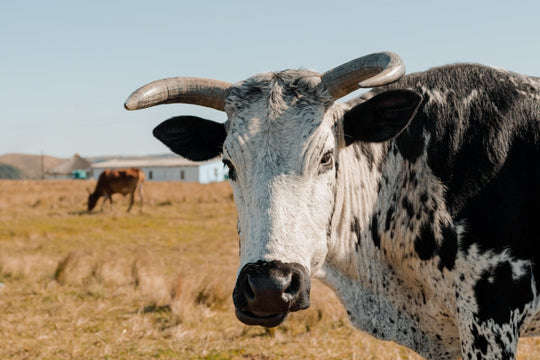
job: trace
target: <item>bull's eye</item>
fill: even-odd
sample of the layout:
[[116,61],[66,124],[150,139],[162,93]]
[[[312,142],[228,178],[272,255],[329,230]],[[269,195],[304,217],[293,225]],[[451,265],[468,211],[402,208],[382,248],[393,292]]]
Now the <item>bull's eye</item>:
[[228,177],[231,181],[235,181],[236,179],[236,172],[234,167],[232,163],[228,160],[224,159],[223,161],[224,165],[228,168]]
[[320,163],[321,167],[320,172],[327,172],[325,171],[332,169],[333,167],[334,162],[333,151],[329,151],[325,153],[321,159]]
[[326,167],[327,166],[332,166],[333,162],[333,152],[331,151],[326,152],[321,159],[321,165]]

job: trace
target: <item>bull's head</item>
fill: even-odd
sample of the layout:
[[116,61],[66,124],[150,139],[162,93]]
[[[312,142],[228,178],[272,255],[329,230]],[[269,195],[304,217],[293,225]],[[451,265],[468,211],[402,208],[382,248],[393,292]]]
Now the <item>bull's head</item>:
[[280,324],[289,312],[309,307],[310,278],[319,271],[327,256],[332,216],[334,212],[340,151],[355,141],[381,142],[395,136],[407,125],[419,102],[420,96],[408,90],[388,91],[350,109],[334,101],[361,87],[374,87],[394,82],[404,74],[404,67],[397,54],[379,53],[357,59],[322,74],[309,71],[294,70],[261,74],[236,84],[197,78],[173,78],[156,81],[136,90],[124,104],[129,111],[167,103],[191,103],[225,111],[229,118],[224,124],[189,116],[182,116],[169,119],[155,128],[154,135],[175,152],[191,160],[201,161],[210,159],[221,154],[227,167],[239,215],[238,230],[240,241],[240,268],[233,296],[237,317],[246,324],[271,327]]
[[87,208],[89,212],[93,210],[95,207],[100,197],[100,195],[96,192],[97,193],[92,193],[88,190],[87,190],[89,194],[87,203],[88,207],[89,208]]

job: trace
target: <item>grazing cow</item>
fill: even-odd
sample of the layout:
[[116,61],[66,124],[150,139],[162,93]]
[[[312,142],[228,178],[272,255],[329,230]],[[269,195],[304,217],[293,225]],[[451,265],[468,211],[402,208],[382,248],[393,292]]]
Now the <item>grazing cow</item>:
[[[309,307],[310,277],[317,277],[334,289],[341,299],[353,324],[380,339],[394,340],[431,359],[449,359],[461,356],[465,359],[514,359],[519,336],[540,336],[540,79],[473,64],[450,65],[406,76],[400,59],[390,52],[365,56],[322,74],[301,69],[261,74],[236,84],[198,78],[172,78],[151,83],[133,93],[124,106],[131,110],[171,102],[193,103],[226,111],[229,119],[223,124],[188,116],[171,118],[154,129],[154,135],[177,153],[193,160],[205,160],[223,153],[238,210],[238,230],[240,241],[240,268],[233,296],[237,318],[248,325],[277,326],[291,312]],[[373,87],[372,91],[344,104],[335,101],[359,87]]]
[[134,195],[136,190],[139,189],[140,205],[140,210],[142,213],[143,197],[143,185],[145,178],[144,172],[136,168],[131,168],[129,169],[107,169],[100,174],[96,187],[93,193],[89,192],[88,203],[88,211],[91,211],[95,206],[100,197],[104,197],[101,208],[102,211],[106,201],[108,200],[112,208],[112,194],[119,193],[125,196],[125,195],[130,194],[130,202],[127,211],[129,213],[134,202]]

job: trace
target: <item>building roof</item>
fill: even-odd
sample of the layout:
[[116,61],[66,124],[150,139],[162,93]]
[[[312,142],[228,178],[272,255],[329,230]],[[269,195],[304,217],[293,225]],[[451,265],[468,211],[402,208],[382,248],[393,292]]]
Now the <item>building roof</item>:
[[91,163],[77,154],[75,154],[72,158],[67,160],[52,168],[46,171],[46,174],[51,175],[71,175],[73,171],[78,170],[84,170],[90,168]]
[[[92,164],[91,167],[94,169],[119,168],[137,168],[160,167],[196,167],[204,164],[200,162],[194,162],[184,158],[179,157],[177,158],[167,158],[145,159],[115,159]],[[203,163],[219,161],[221,159],[217,157]]]

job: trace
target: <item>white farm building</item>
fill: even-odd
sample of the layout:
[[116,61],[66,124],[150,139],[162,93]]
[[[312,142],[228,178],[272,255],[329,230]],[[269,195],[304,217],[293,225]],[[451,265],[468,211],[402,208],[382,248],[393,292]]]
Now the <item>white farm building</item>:
[[204,162],[193,162],[184,158],[176,158],[134,159],[114,159],[95,163],[91,165],[93,179],[98,179],[100,174],[107,169],[134,168],[138,168],[142,170],[146,177],[146,181],[178,181],[206,183],[217,182],[225,180],[226,173],[221,158],[217,158]]

